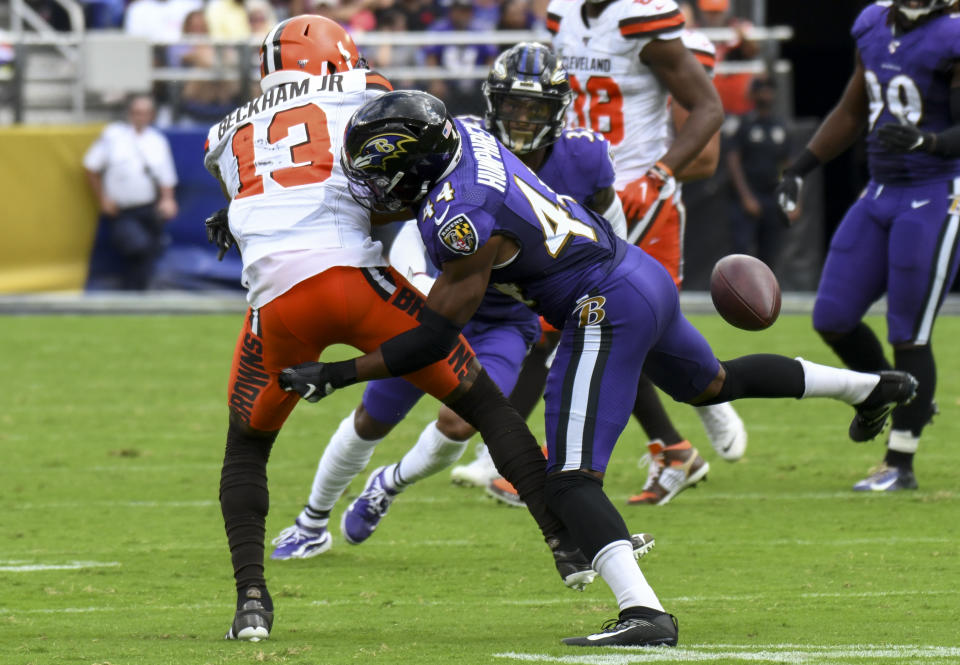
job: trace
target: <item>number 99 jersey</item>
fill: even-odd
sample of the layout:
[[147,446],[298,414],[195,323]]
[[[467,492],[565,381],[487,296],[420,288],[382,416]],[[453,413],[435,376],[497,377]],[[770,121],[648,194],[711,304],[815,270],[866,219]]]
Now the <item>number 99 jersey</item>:
[[910,182],[915,183],[949,180],[960,173],[960,160],[951,160],[921,152],[902,154],[887,151],[878,138],[876,129],[889,123],[912,124],[927,132],[939,133],[951,126],[949,96],[952,68],[960,57],[960,14],[945,14],[934,18],[906,32],[894,31],[888,20],[889,12],[893,10],[890,2],[877,2],[866,7],[853,25],[852,32],[865,70],[865,82],[869,99],[868,160],[872,178],[882,184]]
[[654,39],[681,39],[684,26],[683,16],[674,0],[617,0],[587,24],[582,12],[583,0],[552,0],[547,9],[547,27],[554,36],[552,44],[568,73],[575,96],[568,118],[568,126],[589,128],[602,134],[610,142],[616,170],[615,188],[621,191],[627,183],[642,177],[666,151],[671,136],[667,102],[668,91],[640,58],[641,50]]
[[251,307],[260,307],[301,281],[334,266],[370,267],[386,265],[380,243],[371,241],[369,213],[352,199],[339,160],[345,126],[356,108],[391,88],[384,77],[363,69],[320,76],[308,76],[299,81],[277,85],[246,104],[235,109],[209,130],[204,165],[221,183],[230,200],[229,227],[240,248],[243,262],[242,282],[247,288]]

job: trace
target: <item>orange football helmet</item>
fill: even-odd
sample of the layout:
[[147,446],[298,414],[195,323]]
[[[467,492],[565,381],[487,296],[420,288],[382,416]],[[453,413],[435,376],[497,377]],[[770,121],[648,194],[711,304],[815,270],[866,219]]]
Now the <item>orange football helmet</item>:
[[345,29],[333,20],[318,15],[299,15],[280,22],[265,36],[260,52],[261,60],[261,86],[264,90],[282,83],[299,80],[305,75],[323,75],[350,70],[365,65],[353,40]]

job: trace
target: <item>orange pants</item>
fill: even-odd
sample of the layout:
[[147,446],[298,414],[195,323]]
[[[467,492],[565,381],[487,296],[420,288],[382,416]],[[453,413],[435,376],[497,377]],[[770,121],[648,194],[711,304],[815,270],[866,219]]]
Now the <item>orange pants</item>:
[[660,211],[650,224],[646,232],[636,244],[653,257],[665,267],[673,279],[679,290],[681,286],[683,277],[683,241],[686,217],[686,211],[678,196],[664,202]]
[[[258,310],[249,309],[236,345],[228,388],[230,409],[252,428],[264,431],[278,431],[300,398],[297,394],[285,392],[278,386],[277,377],[283,368],[317,359],[327,346],[339,343],[348,344],[364,352],[372,351],[388,339],[418,325],[417,314],[424,308],[425,297],[392,268],[368,268],[334,267],[305,280]],[[461,334],[458,344],[447,358],[404,377],[419,388],[441,400],[451,394],[466,377],[475,355]]]

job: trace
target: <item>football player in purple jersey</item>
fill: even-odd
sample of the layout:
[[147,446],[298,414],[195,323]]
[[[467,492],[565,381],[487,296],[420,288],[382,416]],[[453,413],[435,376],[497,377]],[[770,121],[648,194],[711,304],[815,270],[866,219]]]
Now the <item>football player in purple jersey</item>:
[[[523,42],[499,56],[490,76],[517,82],[517,92],[496,101],[500,137],[554,188],[587,204],[625,232],[625,220],[613,184],[614,176],[607,141],[589,130],[563,131],[564,115],[572,97],[566,74],[555,55],[544,45]],[[405,418],[424,392],[400,377],[369,382],[359,406],[342,421],[321,456],[308,501],[292,526],[285,528],[274,541],[273,560],[311,558],[329,550],[332,541],[328,526],[330,512],[351,481],[367,465],[377,444]],[[344,512],[340,526],[345,541],[359,545],[372,535],[400,491],[450,465],[460,457],[475,430],[448,407],[441,407],[438,417],[425,428],[414,446],[397,462],[373,470],[361,494]],[[495,384],[506,395],[511,393],[527,352],[541,335],[538,316],[516,299],[491,287],[463,333]],[[404,227],[390,254],[393,266],[407,275],[427,293],[430,283],[426,264],[412,269],[411,262],[427,263],[415,224],[411,242]],[[566,586],[581,589],[597,575],[579,553],[566,551],[553,541],[555,562]],[[480,486],[499,476],[484,447],[483,452]],[[632,537],[637,557],[653,547],[652,535],[638,534]],[[461,120],[479,126],[481,120],[469,117]],[[397,251],[400,243],[410,250]],[[406,299],[421,297],[411,293]]]
[[544,393],[548,457],[544,461],[524,424],[518,433],[516,413],[503,408],[487,373],[481,368],[457,406],[462,417],[484,431],[502,421],[501,429],[485,439],[496,466],[512,482],[546,534],[548,525],[561,538],[571,538],[615,594],[620,616],[596,634],[563,640],[575,646],[648,646],[677,644],[677,619],[667,612],[637,566],[627,525],[602,490],[603,477],[614,446],[630,416],[641,371],[676,400],[697,404],[724,402],[743,397],[831,397],[856,407],[849,435],[855,440],[870,438],[882,428],[892,407],[913,397],[916,381],[905,372],[860,373],[769,354],[754,354],[720,363],[701,334],[683,316],[673,278],[655,259],[615,235],[608,221],[573,199],[557,194],[484,129],[452,119],[441,101],[421,91],[387,93],[359,109],[348,123],[341,160],[355,199],[374,210],[394,212],[410,207],[416,212],[420,233],[432,261],[442,269],[419,315],[420,325],[360,357],[333,363],[309,362],[283,370],[278,385],[313,402],[357,381],[403,375],[443,358],[483,299],[489,284],[525,303],[563,333]]
[[819,128],[802,155],[786,169],[778,191],[780,205],[789,218],[796,218],[803,179],[809,172],[843,152],[866,130],[870,181],[863,195],[850,209],[833,235],[818,290],[813,315],[814,328],[850,369],[876,371],[891,368],[878,336],[862,320],[870,305],[887,295],[887,339],[893,347],[893,367],[913,374],[919,382],[917,399],[894,410],[884,463],[852,488],[858,491],[893,491],[918,487],[912,467],[921,434],[935,412],[936,367],[930,339],[938,311],[956,275],[960,256],[960,20],[956,0],[896,0],[873,3],[863,10],[852,29],[858,53],[855,70],[840,101]]

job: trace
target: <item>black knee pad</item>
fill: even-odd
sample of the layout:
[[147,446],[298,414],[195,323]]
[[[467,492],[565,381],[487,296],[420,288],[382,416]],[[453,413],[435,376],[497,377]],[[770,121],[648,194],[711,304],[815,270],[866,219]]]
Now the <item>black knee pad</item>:
[[548,508],[554,513],[560,516],[573,539],[587,558],[591,562],[601,550],[611,542],[630,539],[629,530],[619,513],[603,492],[602,481],[595,476],[583,471],[551,473],[546,480],[545,493]]

